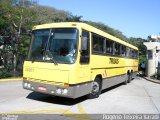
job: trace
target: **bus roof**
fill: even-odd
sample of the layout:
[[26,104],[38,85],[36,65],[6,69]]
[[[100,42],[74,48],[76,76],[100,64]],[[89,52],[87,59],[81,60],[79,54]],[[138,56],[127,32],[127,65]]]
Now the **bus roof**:
[[125,45],[131,48],[138,50],[138,48],[118,38],[103,31],[92,26],[85,23],[79,22],[60,22],[58,23],[54,23],[46,24],[38,25],[33,27],[33,30],[41,29],[52,28],[68,28],[72,27],[73,29],[73,27],[77,28],[81,28],[88,31],[95,33],[107,38],[117,42]]

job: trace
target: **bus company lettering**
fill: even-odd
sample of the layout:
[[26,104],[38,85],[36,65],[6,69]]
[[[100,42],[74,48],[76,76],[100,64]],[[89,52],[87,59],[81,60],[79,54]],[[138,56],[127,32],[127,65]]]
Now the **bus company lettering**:
[[115,58],[109,58],[109,64],[118,64],[119,63],[119,59]]

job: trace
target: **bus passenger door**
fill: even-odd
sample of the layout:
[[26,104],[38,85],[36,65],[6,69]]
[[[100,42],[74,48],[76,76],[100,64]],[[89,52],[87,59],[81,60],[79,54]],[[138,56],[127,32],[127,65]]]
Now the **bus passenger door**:
[[79,82],[86,82],[90,80],[90,64],[89,66],[90,58],[90,36],[88,31],[82,30],[81,41],[81,47],[80,52],[81,50],[80,58],[79,71],[78,75],[79,73]]

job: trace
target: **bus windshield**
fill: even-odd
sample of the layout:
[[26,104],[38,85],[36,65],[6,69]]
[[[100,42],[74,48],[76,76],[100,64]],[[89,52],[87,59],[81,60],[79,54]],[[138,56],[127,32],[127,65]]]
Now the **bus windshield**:
[[66,63],[66,64],[70,63],[74,63],[76,59],[77,53],[78,34],[78,30],[74,28],[53,28],[55,29],[51,29],[35,30],[33,31],[32,40],[30,49],[28,59],[34,61],[49,61],[57,63]]

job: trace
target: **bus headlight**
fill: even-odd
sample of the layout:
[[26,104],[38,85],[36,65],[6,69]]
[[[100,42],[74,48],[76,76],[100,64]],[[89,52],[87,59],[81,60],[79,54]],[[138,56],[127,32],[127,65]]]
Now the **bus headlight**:
[[29,85],[26,83],[24,83],[24,87],[27,87]]
[[56,90],[56,94],[58,94],[67,95],[68,93],[68,89],[64,88],[57,88]]
[[31,84],[29,82],[27,86],[29,88],[31,88]]
[[53,95],[55,93],[52,89],[51,92]]
[[56,91],[57,94],[62,94],[62,89],[58,88]]
[[68,92],[68,90],[67,89],[63,89],[62,92],[62,94],[66,95]]

